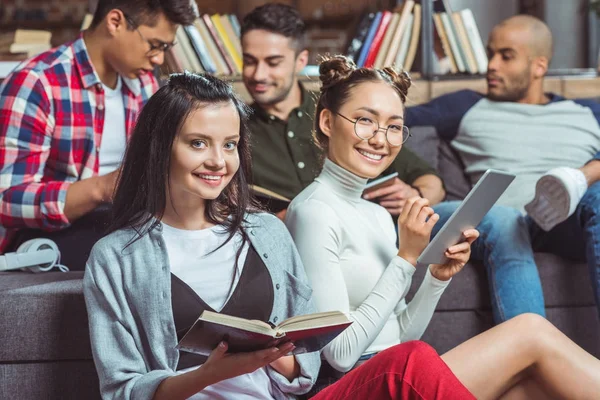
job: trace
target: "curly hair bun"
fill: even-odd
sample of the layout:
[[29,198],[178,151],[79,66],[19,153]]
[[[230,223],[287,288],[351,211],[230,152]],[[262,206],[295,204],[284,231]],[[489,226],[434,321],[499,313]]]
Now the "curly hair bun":
[[398,72],[394,68],[390,67],[386,67],[381,71],[384,73],[390,78],[393,84],[401,95],[402,102],[406,102],[407,94],[410,87],[412,83],[411,79],[409,75],[406,71],[402,71]]
[[347,79],[356,69],[355,63],[347,57],[342,55],[335,55],[337,56],[324,57],[319,64],[319,69],[321,85],[321,90],[323,91],[335,85],[341,81]]

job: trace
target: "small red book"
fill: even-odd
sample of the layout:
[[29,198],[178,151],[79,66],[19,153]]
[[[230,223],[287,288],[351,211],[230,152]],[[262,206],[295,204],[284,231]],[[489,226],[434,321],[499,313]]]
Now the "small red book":
[[367,55],[364,66],[368,68],[372,67],[374,63],[381,46],[384,36],[392,17],[392,13],[389,11],[384,11],[382,15],[381,21],[379,26],[373,39],[371,46]]

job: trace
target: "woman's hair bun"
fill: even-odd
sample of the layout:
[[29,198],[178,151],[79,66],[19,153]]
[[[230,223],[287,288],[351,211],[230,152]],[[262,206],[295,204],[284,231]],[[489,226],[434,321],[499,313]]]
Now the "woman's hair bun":
[[342,55],[334,55],[336,56],[325,57],[321,60],[319,66],[320,80],[322,84],[321,87],[321,91],[327,90],[327,89],[348,78],[356,69],[355,63],[347,57]]
[[411,79],[409,75],[406,71],[402,70],[399,72],[395,69],[391,67],[385,67],[382,71],[391,79],[392,83],[396,88],[401,95],[402,102],[406,102],[407,94],[410,87],[412,83]]

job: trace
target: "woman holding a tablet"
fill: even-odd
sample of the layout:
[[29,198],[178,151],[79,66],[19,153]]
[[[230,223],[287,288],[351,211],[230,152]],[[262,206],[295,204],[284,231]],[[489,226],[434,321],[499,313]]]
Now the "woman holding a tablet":
[[[292,201],[286,217],[286,223],[296,243],[312,287],[318,311],[340,310],[348,314],[353,324],[323,349],[322,358],[334,369],[358,378],[362,375],[360,365],[370,358],[375,361],[392,351],[398,351],[397,357],[406,357],[401,379],[412,387],[416,393],[429,393],[418,398],[445,398],[443,386],[434,376],[445,368],[477,399],[516,398],[552,398],[587,399],[596,397],[600,391],[600,361],[584,351],[543,318],[532,315],[519,316],[469,340],[440,357],[424,344],[417,346],[417,352],[394,350],[414,347],[429,323],[439,299],[451,278],[463,268],[470,256],[470,245],[478,236],[476,229],[463,232],[465,241],[449,248],[444,255],[450,260],[444,265],[430,265],[421,286],[410,303],[404,302],[418,258],[428,244],[432,228],[439,218],[424,198],[409,199],[398,220],[398,235],[388,213],[380,206],[361,198],[367,179],[380,175],[393,160],[408,137],[407,128],[403,125],[404,104],[411,81],[406,73],[398,73],[390,68],[380,69],[358,68],[344,56],[337,56],[321,62],[320,69],[322,87],[315,118],[315,139],[326,154],[322,171],[318,178]],[[353,398],[369,398],[378,382],[364,382],[361,391],[353,392]],[[317,397],[331,398],[335,385],[321,391]],[[419,364],[423,357],[439,360]]]

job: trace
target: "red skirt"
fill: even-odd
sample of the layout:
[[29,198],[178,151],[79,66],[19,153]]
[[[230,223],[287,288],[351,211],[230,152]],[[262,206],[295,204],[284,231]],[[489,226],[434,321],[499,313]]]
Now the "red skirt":
[[360,366],[346,374],[343,378],[318,393],[310,400],[335,400],[360,399],[383,400],[389,399],[416,400],[432,400],[436,399],[453,400],[470,400],[475,398],[453,373],[432,347],[422,341],[413,341],[397,345],[382,352]]

